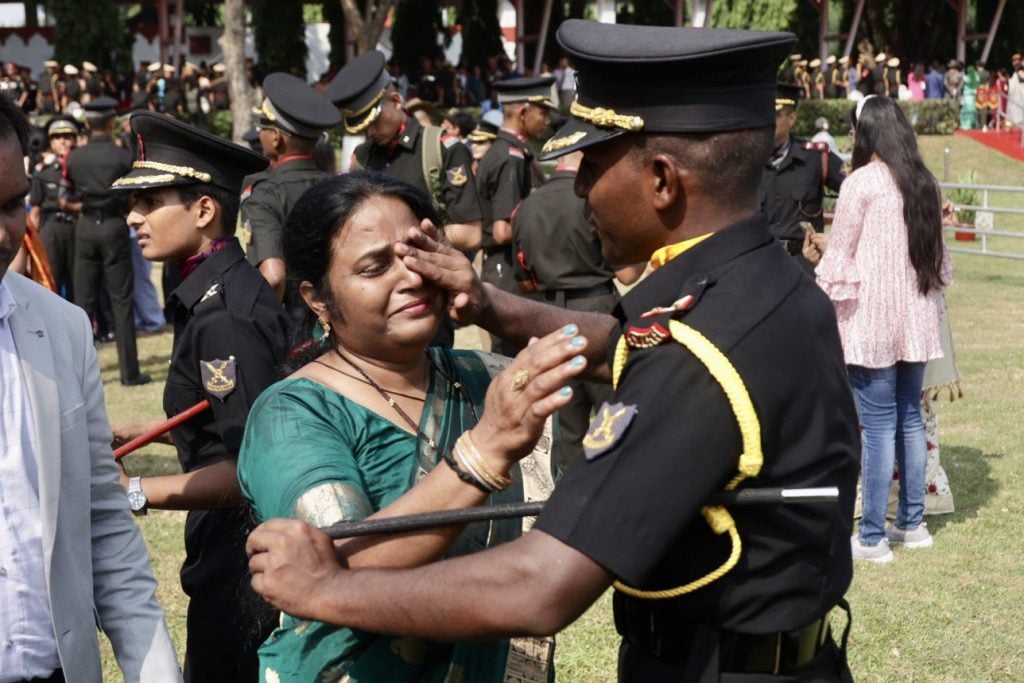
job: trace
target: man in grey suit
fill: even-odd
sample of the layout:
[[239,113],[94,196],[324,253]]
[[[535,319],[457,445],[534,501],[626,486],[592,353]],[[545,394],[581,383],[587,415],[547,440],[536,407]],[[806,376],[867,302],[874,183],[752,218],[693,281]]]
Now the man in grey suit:
[[16,273],[6,271],[24,236],[27,182],[23,169],[28,129],[21,114],[6,97],[0,97],[0,198],[0,576],[0,682],[33,681],[100,683],[102,678],[97,626],[108,635],[125,681],[181,681],[177,660],[156,594],[156,584],[142,537],[132,518],[110,447],[111,439],[90,325],[83,311]]

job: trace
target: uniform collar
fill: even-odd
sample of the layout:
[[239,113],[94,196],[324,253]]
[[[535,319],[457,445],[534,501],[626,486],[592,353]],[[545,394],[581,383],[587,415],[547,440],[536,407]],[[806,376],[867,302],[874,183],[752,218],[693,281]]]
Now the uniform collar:
[[171,296],[183,306],[190,309],[200,302],[209,289],[213,281],[217,279],[229,270],[237,262],[244,260],[244,254],[236,237],[231,242],[209,256],[174,290]]
[[529,156],[532,156],[532,151],[523,137],[511,132],[504,128],[500,128],[497,134],[497,137],[504,140],[520,149]]
[[766,221],[759,213],[749,218],[720,229],[680,254],[652,273],[633,288],[619,303],[623,317],[627,320],[633,320],[651,309],[671,303],[686,294],[694,294],[697,299],[704,288],[713,284],[722,267],[742,255],[771,242],[772,238]]
[[396,146],[402,147],[411,152],[415,147],[416,141],[422,127],[417,119],[413,116],[407,116],[404,128],[404,130],[400,130],[395,139]]
[[270,170],[275,169],[290,163],[302,160],[313,160],[313,154],[294,154],[292,155],[287,155],[276,160],[270,164]]

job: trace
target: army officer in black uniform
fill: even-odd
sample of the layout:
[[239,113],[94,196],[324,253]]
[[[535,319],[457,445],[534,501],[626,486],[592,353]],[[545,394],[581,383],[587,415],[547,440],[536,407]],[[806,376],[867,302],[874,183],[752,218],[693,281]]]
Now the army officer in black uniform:
[[41,166],[32,175],[29,200],[49,260],[54,281],[60,294],[66,299],[73,301],[74,233],[76,217],[60,208],[60,190],[65,181],[64,176],[67,156],[75,146],[79,135],[78,125],[70,117],[58,116],[50,120],[47,126],[50,149]]
[[772,232],[808,273],[813,273],[813,268],[802,255],[804,234],[800,223],[807,222],[819,233],[824,230],[823,199],[826,187],[837,193],[845,176],[842,159],[830,152],[826,143],[817,143],[791,138],[790,131],[796,120],[796,109],[800,96],[800,87],[779,83],[775,101],[776,119],[774,147],[763,169],[761,189],[761,206]]
[[[175,338],[164,396],[164,411],[171,417],[205,399],[211,408],[171,431],[183,474],[124,479],[132,509],[140,513],[149,508],[189,510],[184,532],[186,556],[181,572],[182,589],[189,596],[185,681],[247,682],[257,680],[257,648],[276,625],[276,616],[248,590],[243,548],[249,517],[241,502],[234,464],[250,406],[277,377],[276,369],[283,359],[287,338],[286,321],[281,307],[266,281],[246,260],[234,233],[242,178],[267,166],[263,156],[163,115],[142,111],[131,117],[132,132],[141,139],[141,158],[113,187],[132,191],[128,221],[136,229],[144,257],[181,269],[182,282],[168,298]],[[122,442],[148,430],[152,423],[115,426],[115,438]]]
[[312,151],[324,131],[337,125],[341,118],[330,101],[299,78],[283,73],[273,73],[263,80],[264,98],[260,108],[260,139],[265,156],[275,159],[269,172],[254,181],[240,207],[247,258],[266,278],[279,300],[285,300],[286,308],[304,315],[305,306],[296,292],[289,292],[286,299],[286,275],[282,245],[284,225],[291,208],[306,189],[328,175],[315,164]]
[[[684,682],[849,681],[845,657],[830,635],[829,616],[852,580],[850,538],[859,452],[858,427],[833,308],[822,292],[778,246],[759,211],[757,192],[762,163],[772,147],[776,66],[795,42],[793,34],[707,29],[630,26],[568,20],[557,35],[578,69],[578,100],[549,148],[556,153],[584,149],[575,188],[587,201],[608,262],[650,261],[653,272],[622,299],[613,316],[570,312],[472,284],[466,260],[410,229],[411,246],[395,245],[407,266],[458,292],[459,312],[520,342],[575,320],[589,341],[584,351],[598,368],[609,351],[616,394],[598,413],[583,441],[585,456],[560,481],[533,529],[521,538],[491,550],[414,569],[345,571],[325,535],[298,521],[275,520],[254,531],[247,544],[255,589],[290,614],[380,632],[443,638],[485,638],[518,633],[552,634],[573,621],[614,582],[616,626],[623,637],[618,678],[633,683]],[[708,507],[710,497],[725,488],[785,486],[837,486],[839,502],[740,508]],[[517,377],[513,385],[537,392],[531,377]]]
[[387,70],[383,53],[372,50],[352,60],[337,74],[328,87],[326,95],[342,112],[346,132],[353,135],[365,134],[367,139],[354,150],[348,170],[366,169],[378,171],[419,188],[429,195],[445,222],[444,230],[450,242],[457,248],[469,253],[480,247],[482,214],[472,171],[472,158],[468,149],[457,137],[445,134],[438,126],[424,126],[403,109],[403,101]]
[[[148,383],[151,378],[139,370],[134,315],[134,286],[129,229],[125,222],[125,195],[111,191],[111,182],[131,170],[132,152],[115,144],[112,136],[116,110],[116,100],[105,96],[91,101],[84,106],[90,135],[89,143],[72,151],[67,159],[67,174],[74,193],[81,201],[73,203],[80,212],[75,228],[75,247],[74,284],[75,302],[91,316],[96,312],[101,293],[100,288],[105,287],[111,301],[121,384],[130,386]],[[61,210],[70,210],[70,204],[64,203]]]

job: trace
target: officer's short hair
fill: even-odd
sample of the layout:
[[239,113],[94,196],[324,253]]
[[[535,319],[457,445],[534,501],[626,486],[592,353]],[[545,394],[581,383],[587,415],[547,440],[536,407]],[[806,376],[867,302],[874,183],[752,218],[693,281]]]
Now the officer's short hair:
[[197,183],[185,185],[175,186],[179,197],[187,209],[202,197],[207,196],[214,200],[219,205],[222,234],[228,236],[235,234],[240,201],[238,193],[234,193],[211,183]]
[[12,100],[5,95],[0,95],[0,137],[6,137],[13,134],[17,139],[24,155],[29,153],[29,125],[22,112]]

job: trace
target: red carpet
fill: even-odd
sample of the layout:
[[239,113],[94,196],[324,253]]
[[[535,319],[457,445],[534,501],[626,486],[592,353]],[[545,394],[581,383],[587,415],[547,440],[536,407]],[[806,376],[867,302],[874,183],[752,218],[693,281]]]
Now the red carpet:
[[1024,161],[1024,149],[1021,145],[1021,132],[1018,128],[1013,130],[997,132],[993,131],[983,132],[979,130],[956,130],[955,135],[967,137],[1018,160]]

